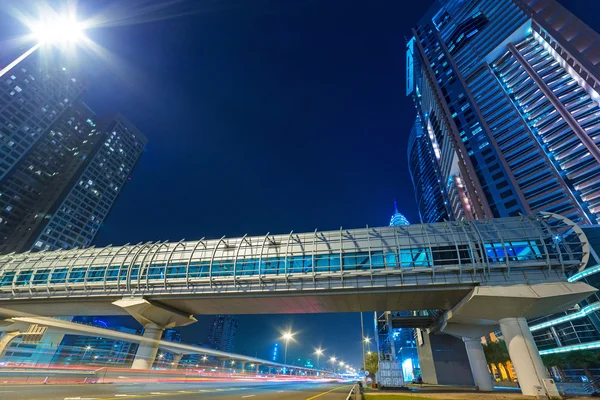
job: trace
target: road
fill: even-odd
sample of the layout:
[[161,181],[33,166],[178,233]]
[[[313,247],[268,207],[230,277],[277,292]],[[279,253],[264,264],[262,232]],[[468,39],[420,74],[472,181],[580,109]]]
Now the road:
[[204,383],[151,383],[129,384],[89,384],[67,385],[0,385],[0,399],[21,400],[93,400],[164,399],[189,400],[208,399],[245,400],[263,399],[272,400],[345,400],[352,386],[351,384],[333,383],[293,382],[208,382]]

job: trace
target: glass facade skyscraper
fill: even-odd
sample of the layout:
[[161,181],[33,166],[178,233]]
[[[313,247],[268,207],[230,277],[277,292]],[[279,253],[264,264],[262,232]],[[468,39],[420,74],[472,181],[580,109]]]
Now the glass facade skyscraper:
[[[80,248],[89,247],[142,153],[148,139],[122,115],[99,118],[82,100],[86,86],[75,69],[43,63],[33,65],[23,62],[5,75],[0,83],[0,254],[16,252]],[[19,350],[5,355],[6,360],[49,364],[64,335],[46,333],[40,345],[22,343],[21,337],[14,340],[11,346]],[[27,281],[47,280],[49,271],[26,277]]]
[[229,315],[217,315],[214,319],[210,327],[206,343],[209,347],[220,351],[233,352],[235,347],[235,339],[238,325],[238,321],[236,317]]
[[[407,42],[407,94],[413,98],[417,111],[416,126],[409,139],[409,164],[421,219],[425,222],[434,222],[435,218],[474,219],[514,216],[545,211],[560,214],[583,226],[598,223],[600,215],[600,110],[600,36],[554,0],[437,0],[413,30],[413,38]],[[578,314],[581,327],[561,332],[558,325],[535,330],[539,348],[563,347],[600,340],[598,318],[589,312]],[[532,328],[539,321],[529,321]],[[541,320],[548,321],[555,319],[551,316]]]
[[77,77],[66,68],[52,70],[18,66],[0,85],[0,253],[62,249],[89,246],[142,153],[147,140],[130,122],[120,115],[108,118],[98,118],[82,100],[85,87]]

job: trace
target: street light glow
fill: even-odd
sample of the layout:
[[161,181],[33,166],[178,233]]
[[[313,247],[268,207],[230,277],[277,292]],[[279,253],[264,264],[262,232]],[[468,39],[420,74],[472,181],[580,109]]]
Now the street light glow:
[[369,337],[365,337],[364,340],[365,343],[370,343],[371,339]]
[[292,339],[293,339],[293,333],[292,333],[288,331],[289,332],[285,332],[282,337],[283,337],[284,340],[288,341]]
[[47,21],[38,22],[31,26],[32,32],[33,35],[38,42],[54,44],[61,42],[75,42],[81,40],[84,36],[84,25],[73,18],[57,17],[57,18]]
[[335,357],[331,357],[330,360],[331,362],[335,362],[337,359]]
[[319,349],[316,349],[315,354],[320,356],[321,355],[323,354],[323,350],[321,348],[317,348]]

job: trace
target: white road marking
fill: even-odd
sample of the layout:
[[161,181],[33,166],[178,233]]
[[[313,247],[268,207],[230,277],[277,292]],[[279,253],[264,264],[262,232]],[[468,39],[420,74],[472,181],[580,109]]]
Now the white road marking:
[[243,398],[256,397],[254,396],[256,395],[246,395],[244,396],[241,397]]

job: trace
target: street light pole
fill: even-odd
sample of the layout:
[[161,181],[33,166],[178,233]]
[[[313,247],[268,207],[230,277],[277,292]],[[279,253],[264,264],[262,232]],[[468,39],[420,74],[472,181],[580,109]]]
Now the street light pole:
[[365,338],[364,331],[363,314],[361,310],[360,314],[361,330],[361,343],[362,351],[363,367],[363,371],[366,371],[366,366],[365,347]]
[[290,331],[283,333],[283,339],[285,340],[284,355],[284,363],[287,367],[287,351],[289,342],[293,337],[293,333],[290,332]]
[[323,353],[323,350],[321,348],[317,348],[319,349],[316,349],[315,353],[317,357],[317,368],[320,368],[320,357]]

